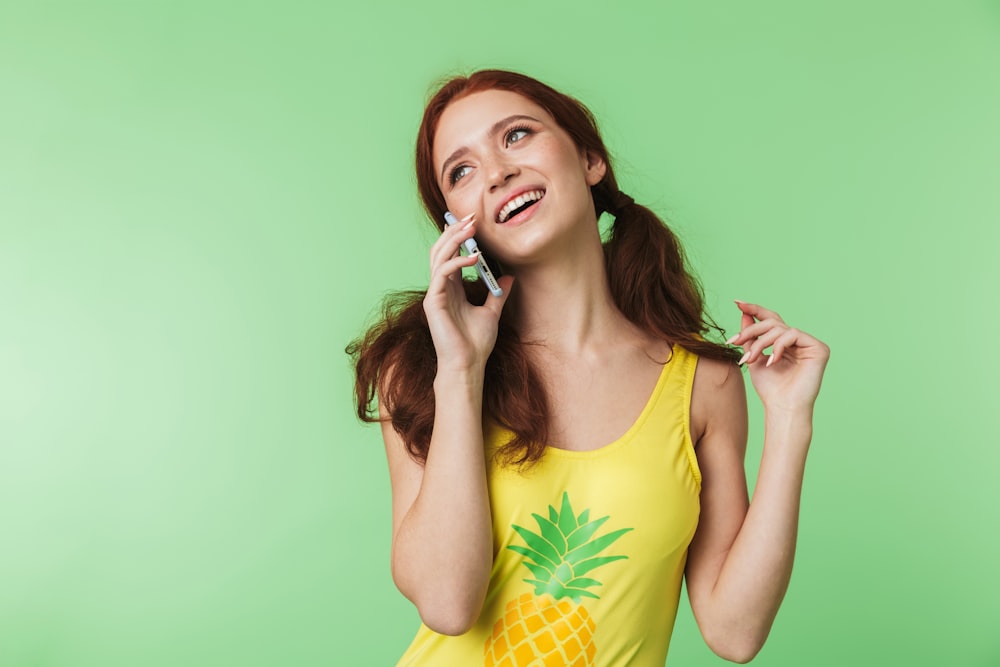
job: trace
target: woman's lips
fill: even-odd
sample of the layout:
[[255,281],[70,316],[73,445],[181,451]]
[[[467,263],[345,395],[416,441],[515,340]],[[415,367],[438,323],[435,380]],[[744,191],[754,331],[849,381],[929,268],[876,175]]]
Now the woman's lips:
[[504,226],[513,225],[515,226],[524,223],[532,217],[543,201],[544,197],[536,201],[502,223],[497,223]]
[[508,198],[497,207],[494,218],[495,222],[502,224],[507,221],[507,217],[516,210],[523,207],[533,201],[537,201],[545,197],[546,192],[544,188],[529,186],[520,189],[511,194]]

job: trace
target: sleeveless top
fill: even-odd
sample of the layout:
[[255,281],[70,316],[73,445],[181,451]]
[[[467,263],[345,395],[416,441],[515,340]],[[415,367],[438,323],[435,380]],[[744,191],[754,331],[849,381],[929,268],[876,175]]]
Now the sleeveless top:
[[422,625],[397,666],[484,667],[663,667],[677,611],[687,552],[699,521],[701,476],[690,433],[689,413],[697,355],[676,344],[639,418],[620,438],[594,451],[573,451],[549,447],[535,467],[524,472],[497,464],[491,454],[512,435],[487,419],[483,432],[487,449],[489,491],[493,523],[494,561],[485,602],[476,624],[462,636],[443,636]]

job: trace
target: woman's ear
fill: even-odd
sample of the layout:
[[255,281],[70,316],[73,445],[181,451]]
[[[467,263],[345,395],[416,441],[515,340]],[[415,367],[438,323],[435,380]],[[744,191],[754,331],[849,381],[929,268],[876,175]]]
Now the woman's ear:
[[594,151],[586,151],[583,156],[585,160],[584,165],[586,172],[586,180],[589,186],[593,187],[604,179],[607,169],[606,161]]

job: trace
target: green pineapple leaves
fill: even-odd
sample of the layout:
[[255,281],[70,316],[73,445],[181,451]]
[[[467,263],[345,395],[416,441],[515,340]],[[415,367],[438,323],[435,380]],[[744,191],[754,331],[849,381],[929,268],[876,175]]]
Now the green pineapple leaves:
[[577,527],[575,516],[568,497],[568,492],[564,491],[559,517],[559,527],[566,535],[570,535]]
[[523,580],[535,587],[535,595],[548,593],[556,599],[569,598],[578,604],[583,597],[598,599],[597,595],[586,589],[602,585],[599,580],[581,576],[604,564],[628,557],[624,555],[597,557],[599,553],[632,528],[620,529],[597,538],[592,538],[598,529],[608,520],[608,516],[589,521],[590,510],[586,509],[577,517],[574,512],[567,492],[563,493],[560,510],[549,505],[548,519],[538,514],[532,514],[539,528],[538,534],[518,525],[511,526],[523,538],[527,546],[511,545],[506,547],[526,557],[522,562],[536,578]]

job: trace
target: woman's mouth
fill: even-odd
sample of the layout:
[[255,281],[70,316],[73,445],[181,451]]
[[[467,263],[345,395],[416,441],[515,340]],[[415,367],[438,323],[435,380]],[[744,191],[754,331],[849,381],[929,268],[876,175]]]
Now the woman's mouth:
[[496,222],[502,224],[514,217],[526,211],[538,203],[545,195],[545,190],[538,189],[525,192],[513,198],[506,203],[501,208],[497,215]]

